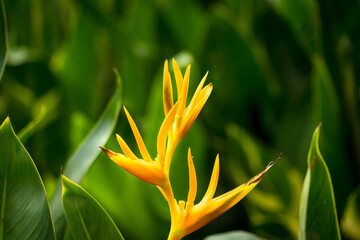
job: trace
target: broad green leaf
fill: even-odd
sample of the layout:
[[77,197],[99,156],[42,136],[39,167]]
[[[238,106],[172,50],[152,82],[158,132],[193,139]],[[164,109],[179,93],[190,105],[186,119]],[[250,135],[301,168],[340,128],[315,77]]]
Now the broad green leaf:
[[86,239],[110,239],[114,240],[123,238],[120,232],[111,218],[100,204],[87,192],[80,186],[76,184],[63,175],[62,176],[62,188],[63,186],[62,201],[63,207],[68,224],[75,240],[77,239],[81,240]]
[[345,235],[350,239],[360,239],[360,187],[358,187],[349,197],[345,209],[344,214],[341,220],[341,229],[344,234]]
[[303,187],[300,206],[299,237],[301,240],[310,239],[323,239],[334,240],[341,239],[338,222],[335,201],[331,179],[329,171],[319,149],[319,142],[320,126],[317,126],[313,135],[307,159],[308,167]]
[[[101,150],[97,147],[105,144],[113,131],[119,115],[121,104],[121,90],[122,90],[120,77],[116,71],[117,77],[117,85],[113,95],[102,115],[92,130],[82,143],[72,155],[65,166],[64,174],[70,178],[76,183],[80,183],[82,179],[99,154]],[[60,179],[57,188],[51,202],[51,207],[54,219],[57,236],[62,236],[65,222],[63,211],[61,205],[61,182]]]
[[2,75],[5,67],[7,56],[8,49],[7,30],[6,16],[5,12],[5,8],[3,0],[0,0],[0,80],[1,82]]
[[205,238],[204,240],[259,240],[263,239],[259,237],[252,233],[251,233],[244,231],[233,231],[229,232],[211,235]]
[[8,117],[0,127],[0,220],[0,239],[12,240],[23,239],[37,239],[42,240],[55,239],[55,234],[47,197],[43,183],[34,163],[28,153],[15,134]]

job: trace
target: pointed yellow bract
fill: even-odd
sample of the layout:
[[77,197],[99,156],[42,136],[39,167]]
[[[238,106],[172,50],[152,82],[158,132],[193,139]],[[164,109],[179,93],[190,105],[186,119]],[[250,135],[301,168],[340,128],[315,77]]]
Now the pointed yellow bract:
[[171,217],[171,227],[168,240],[178,240],[207,224],[228,210],[243,198],[255,187],[265,174],[281,157],[281,154],[277,160],[270,163],[265,170],[251,179],[246,183],[226,193],[214,198],[219,177],[219,155],[217,155],[215,161],[208,188],[202,199],[198,204],[194,204],[197,192],[197,181],[195,168],[190,148],[188,152],[189,184],[189,190],[186,203],[183,199],[178,202],[175,200],[170,181],[169,176],[170,167],[173,154],[178,144],[188,131],[201,111],[212,91],[213,87],[212,83],[204,86],[208,74],[207,72],[199,84],[188,106],[186,107],[190,78],[191,65],[188,66],[183,76],[175,59],[173,59],[172,64],[174,72],[178,99],[174,105],[172,83],[167,59],[164,64],[163,81],[163,103],[165,118],[158,133],[157,140],[157,156],[153,161],[144,143],[140,133],[136,125],[131,116],[124,106],[124,110],[138,146],[142,159],[139,159],[120,136],[116,135],[118,143],[124,154],[114,152],[103,147],[101,147],[111,160],[124,169],[133,175],[144,181],[157,186],[160,191],[168,203]]

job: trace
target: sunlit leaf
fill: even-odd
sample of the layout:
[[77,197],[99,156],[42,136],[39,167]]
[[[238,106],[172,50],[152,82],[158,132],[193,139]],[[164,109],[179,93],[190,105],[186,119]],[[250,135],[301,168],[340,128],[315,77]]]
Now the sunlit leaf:
[[320,126],[316,128],[316,129],[313,135],[307,159],[308,167],[303,187],[301,199],[300,212],[299,237],[301,240],[310,239],[327,239],[332,240],[341,239],[340,234],[333,190],[330,174],[326,164],[319,150],[319,142]]
[[[108,105],[92,130],[82,143],[71,156],[64,168],[64,174],[70,178],[76,183],[80,183],[85,174],[93,163],[100,152],[99,146],[105,144],[113,131],[119,115],[121,103],[121,81],[119,75],[117,75],[117,86],[113,95]],[[51,208],[53,213],[57,237],[63,235],[63,229],[65,222],[63,211],[61,205],[61,181],[59,181],[57,188],[51,202]]]
[[39,99],[33,104],[33,120],[26,125],[19,133],[19,138],[22,142],[22,143],[26,142],[28,138],[38,130],[38,129],[43,127],[48,124],[57,117],[59,113],[57,110],[59,106],[60,98],[59,94],[56,90],[51,90]]
[[360,239],[360,187],[358,187],[349,197],[346,205],[344,214],[341,220],[341,229],[344,234],[345,235],[350,239]]
[[62,202],[66,218],[74,239],[78,240],[89,239],[110,239],[114,240],[123,238],[120,232],[111,218],[99,203],[87,192],[80,186],[76,184],[63,175],[62,176],[62,183],[63,189],[62,198]]
[[5,67],[7,56],[8,49],[7,30],[6,16],[5,12],[5,8],[3,0],[0,0],[0,80],[1,82],[2,75]]
[[205,238],[204,240],[259,240],[263,239],[259,237],[252,233],[251,233],[244,231],[233,231],[229,232],[211,235]]
[[15,134],[11,125],[9,118],[7,118],[0,127],[0,215],[0,239],[14,240],[21,239],[37,239],[42,240],[55,239],[54,228],[44,186],[39,174],[34,163],[28,153]]

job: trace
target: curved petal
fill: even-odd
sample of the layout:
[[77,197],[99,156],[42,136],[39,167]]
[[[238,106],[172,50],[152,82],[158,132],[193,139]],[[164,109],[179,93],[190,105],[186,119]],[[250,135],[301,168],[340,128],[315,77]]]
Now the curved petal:
[[139,148],[141,154],[144,159],[144,160],[148,161],[152,161],[152,160],[149,153],[148,152],[138,129],[136,125],[131,116],[125,107],[124,106],[124,110],[128,119],[130,125],[133,132],[134,136]]
[[161,185],[164,179],[164,172],[160,167],[157,162],[151,161],[152,162],[141,160],[143,159],[138,159],[134,160],[127,157],[125,155],[116,153],[103,147],[101,148],[108,156],[111,160],[131,174],[144,181],[154,185]]

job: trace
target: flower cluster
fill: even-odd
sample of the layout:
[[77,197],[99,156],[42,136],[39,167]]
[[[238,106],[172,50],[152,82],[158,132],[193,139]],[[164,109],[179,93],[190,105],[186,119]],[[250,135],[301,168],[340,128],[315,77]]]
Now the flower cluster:
[[111,160],[133,175],[144,181],[154,185],[159,189],[168,203],[171,217],[171,229],[169,235],[168,240],[174,240],[181,239],[185,236],[202,227],[224,213],[238,202],[254,188],[271,166],[275,164],[281,157],[281,154],[277,161],[269,163],[265,170],[251,179],[246,183],[222,195],[215,198],[213,197],[216,191],[219,174],[219,155],[217,155],[209,185],[207,191],[202,199],[198,204],[194,204],[197,191],[197,185],[196,174],[190,147],[188,151],[189,183],[189,190],[186,202],[182,200],[178,202],[174,197],[169,177],[170,166],[174,151],[178,144],[188,131],[194,122],[210,95],[213,88],[211,83],[203,87],[208,74],[206,73],[197,88],[188,106],[186,106],[186,102],[188,91],[191,65],[188,66],[183,77],[178,65],[173,58],[172,62],[175,78],[177,94],[177,100],[174,104],[172,83],[167,59],[164,64],[163,83],[163,102],[165,117],[157,136],[157,155],[155,159],[151,157],[145,145],[138,129],[128,111],[124,108],[128,120],[140,152],[142,158],[137,157],[123,139],[119,135],[115,135],[123,153],[116,153],[103,147],[101,147]]

